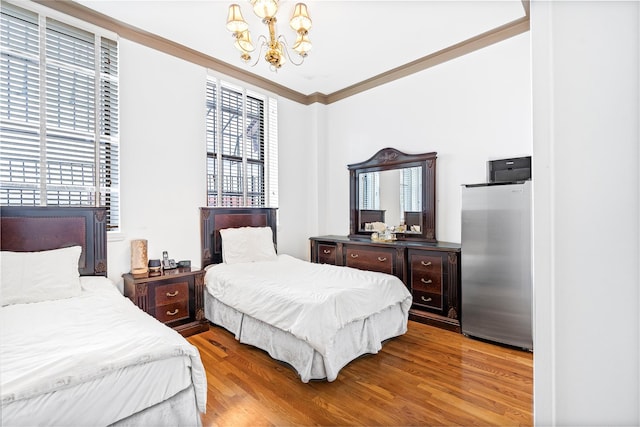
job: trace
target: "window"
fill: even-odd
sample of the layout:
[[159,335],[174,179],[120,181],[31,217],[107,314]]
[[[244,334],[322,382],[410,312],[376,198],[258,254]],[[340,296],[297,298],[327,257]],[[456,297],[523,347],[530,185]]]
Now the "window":
[[107,230],[119,229],[119,140],[118,117],[118,46],[116,41],[66,24],[46,16],[2,2],[1,25],[0,160],[0,205],[107,206]]
[[277,101],[221,82],[210,76],[207,80],[206,97],[207,188],[207,205],[211,206],[278,207],[278,184],[277,177],[278,169],[277,146]]

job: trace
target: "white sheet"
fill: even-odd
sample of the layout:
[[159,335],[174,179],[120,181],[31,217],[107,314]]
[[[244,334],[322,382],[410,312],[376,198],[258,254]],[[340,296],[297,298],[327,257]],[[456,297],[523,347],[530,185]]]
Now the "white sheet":
[[[27,399],[33,403],[40,399],[45,407],[50,409],[49,400],[73,390],[96,393],[95,384],[111,384],[108,389],[112,388],[113,381],[127,388],[128,398],[122,393],[120,401],[105,399],[89,407],[73,405],[69,407],[75,409],[77,420],[88,422],[89,415],[98,414],[103,410],[109,413],[114,405],[122,407],[119,416],[127,416],[139,410],[138,400],[146,405],[158,403],[174,394],[173,383],[154,391],[128,381],[127,369],[140,372],[139,378],[155,375],[151,367],[155,362],[178,383],[182,382],[180,370],[189,372],[194,387],[198,409],[204,413],[206,401],[206,377],[197,349],[176,332],[162,324],[136,307],[119,293],[109,280],[102,278],[83,278],[83,291],[79,297],[53,301],[8,306],[0,308],[0,366],[1,394],[4,424],[11,421],[7,418],[10,408],[19,407]],[[33,424],[50,423],[46,413],[37,413],[38,405],[30,407]],[[118,421],[118,419],[100,420],[106,424]]]
[[208,268],[205,278],[207,288],[211,295],[225,304],[259,320],[291,333],[296,337],[307,342],[322,355],[329,356],[334,350],[333,339],[338,331],[347,324],[380,312],[386,308],[399,303],[407,313],[411,304],[411,295],[399,278],[386,274],[336,266],[306,262],[287,255],[279,255],[277,261],[236,264],[218,264]]
[[401,304],[397,304],[364,319],[351,322],[337,332],[334,338],[335,351],[329,356],[321,355],[306,342],[284,331],[227,306],[206,292],[205,297],[205,315],[212,323],[219,325],[232,332],[241,343],[254,346],[264,350],[273,358],[288,363],[298,374],[302,382],[325,379],[330,382],[336,379],[341,369],[351,361],[364,354],[376,354],[382,347],[383,341],[404,334],[407,330],[408,312],[402,308]]

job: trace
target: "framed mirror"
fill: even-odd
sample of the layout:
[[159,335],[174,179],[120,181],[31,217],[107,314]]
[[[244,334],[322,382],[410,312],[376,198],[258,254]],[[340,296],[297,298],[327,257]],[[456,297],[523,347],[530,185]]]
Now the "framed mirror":
[[370,238],[372,233],[379,231],[383,227],[391,229],[397,239],[436,242],[435,229],[435,202],[436,198],[435,175],[437,153],[407,154],[392,148],[383,148],[370,159],[360,163],[348,165],[350,176],[350,238]]

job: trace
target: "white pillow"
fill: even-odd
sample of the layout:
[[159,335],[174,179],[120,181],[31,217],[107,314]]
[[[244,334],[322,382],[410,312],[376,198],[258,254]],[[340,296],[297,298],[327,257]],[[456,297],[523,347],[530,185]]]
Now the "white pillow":
[[0,302],[2,306],[20,303],[27,303],[66,298],[80,295],[81,287],[79,279],[78,263],[81,253],[80,245],[66,248],[37,252],[20,252],[0,251]]
[[273,241],[273,233],[271,227],[243,227],[237,228],[220,229],[220,233],[222,240],[222,259],[224,263],[229,264],[263,261],[271,261],[277,259],[277,255],[275,249]]

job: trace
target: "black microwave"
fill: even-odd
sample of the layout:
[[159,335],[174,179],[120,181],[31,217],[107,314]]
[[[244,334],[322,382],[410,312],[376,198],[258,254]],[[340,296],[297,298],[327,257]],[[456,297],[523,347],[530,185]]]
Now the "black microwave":
[[488,161],[488,182],[493,183],[514,182],[531,180],[531,156],[521,157]]

